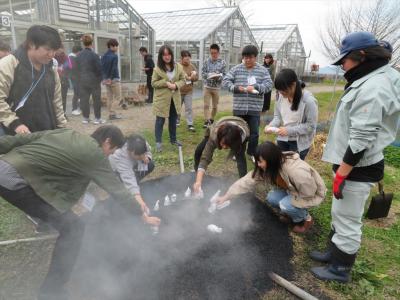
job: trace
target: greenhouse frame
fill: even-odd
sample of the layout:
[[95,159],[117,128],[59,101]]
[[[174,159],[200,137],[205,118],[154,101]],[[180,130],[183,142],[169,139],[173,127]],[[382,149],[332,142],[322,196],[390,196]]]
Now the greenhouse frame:
[[142,46],[147,47],[151,53],[154,49],[154,40],[155,34],[153,29],[132,7],[126,0],[0,0],[0,14],[1,18],[0,31],[0,38],[9,43],[13,49],[24,41],[27,29],[34,24],[42,24],[54,27],[60,32],[66,52],[70,53],[72,46],[80,44],[80,38],[83,33],[92,33],[95,39],[94,45],[96,53],[103,54],[107,48],[106,43],[111,38],[117,39],[120,44],[119,48],[121,76],[122,80],[137,82],[146,77],[141,70],[143,60],[138,50]]
[[156,53],[162,45],[167,44],[171,46],[174,52],[174,56],[179,60],[181,50],[189,50],[192,56],[192,62],[200,71],[203,63],[209,56],[209,48],[212,43],[216,43],[220,46],[221,58],[225,60],[229,68],[241,62],[241,50],[244,45],[252,44],[258,46],[244,17],[239,7],[212,7],[212,8],[172,11],[142,14],[146,21],[153,27],[156,32]]
[[260,57],[260,61],[262,61],[262,57],[267,53],[272,54],[276,63],[276,72],[283,68],[291,68],[295,70],[298,75],[303,76],[307,58],[299,29],[297,24],[280,24],[278,25],[267,25],[251,26],[251,30],[259,45],[261,54]]

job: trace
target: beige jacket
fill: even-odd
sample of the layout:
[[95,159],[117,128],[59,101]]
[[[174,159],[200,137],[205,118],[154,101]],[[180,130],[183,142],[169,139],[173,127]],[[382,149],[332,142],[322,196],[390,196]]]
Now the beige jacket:
[[[9,55],[0,60],[0,123],[7,127],[15,120],[19,118],[11,109],[11,108],[6,101],[9,95],[14,78],[14,73],[19,63],[18,59],[13,55]],[[61,86],[59,76],[57,72],[54,72],[55,76],[55,87],[56,85],[55,95],[53,103],[55,113],[58,127],[64,127],[67,122],[64,113],[62,104],[61,91]]]
[[[193,82],[196,82],[198,79],[198,74],[197,74],[196,74],[191,81],[190,85],[186,83],[186,79],[185,81],[185,85],[181,87],[180,91],[181,93],[181,95],[185,95],[190,94],[193,92]],[[192,72],[194,71],[197,73],[197,70],[195,66],[191,63],[189,65],[185,65],[181,63],[180,63],[186,76],[189,77],[190,77]]]
[[[287,191],[292,197],[292,205],[298,208],[309,208],[319,205],[324,200],[327,190],[323,180],[317,171],[300,158],[296,152],[292,156],[287,158],[282,167],[280,174],[288,187]],[[252,177],[253,171],[250,171],[246,176],[241,178],[232,185],[227,192],[228,197],[232,198],[239,195],[247,193],[255,193],[261,189],[268,191],[273,187],[270,182],[256,175],[255,179]],[[266,194],[264,194],[262,200],[266,199]]]

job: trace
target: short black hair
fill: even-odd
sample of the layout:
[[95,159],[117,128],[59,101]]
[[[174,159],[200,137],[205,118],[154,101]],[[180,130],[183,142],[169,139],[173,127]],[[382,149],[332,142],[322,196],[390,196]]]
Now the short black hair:
[[119,46],[119,44],[117,40],[115,39],[110,39],[107,43],[107,47],[110,48],[113,46]]
[[147,146],[146,141],[141,135],[135,134],[133,134],[129,136],[126,141],[127,145],[127,148],[129,152],[133,152],[136,155],[141,155],[147,152]]
[[250,57],[252,56],[257,57],[259,52],[257,47],[253,45],[247,45],[243,48],[242,53],[242,57]]
[[243,142],[242,141],[242,131],[239,126],[233,124],[227,123],[225,123],[220,126],[217,131],[217,145],[218,149],[221,149],[221,142],[222,142],[229,147],[232,151],[232,152],[236,154],[239,153],[242,147]]
[[148,53],[148,51],[146,47],[140,47],[139,50],[139,52],[144,52]]
[[214,43],[215,44],[211,44],[210,49],[210,50],[213,49],[218,50],[216,51],[220,52],[220,48],[219,45]]
[[82,51],[82,47],[79,45],[74,45],[72,48],[72,53],[76,54],[77,53],[81,51]]
[[0,51],[5,51],[10,52],[11,50],[11,48],[9,44],[2,40],[0,40]]
[[187,50],[182,50],[181,53],[181,58],[187,57],[191,57],[191,53]]
[[98,128],[92,133],[91,137],[95,139],[98,143],[100,147],[106,140],[108,137],[110,140],[110,144],[114,147],[116,147],[120,148],[124,145],[125,141],[124,135],[123,134],[121,130],[117,127],[113,125],[105,125]]
[[27,49],[30,44],[34,45],[36,49],[42,46],[47,46],[54,50],[57,50],[62,47],[62,44],[60,36],[56,29],[45,25],[32,25],[28,30],[26,35],[26,39],[23,46]]

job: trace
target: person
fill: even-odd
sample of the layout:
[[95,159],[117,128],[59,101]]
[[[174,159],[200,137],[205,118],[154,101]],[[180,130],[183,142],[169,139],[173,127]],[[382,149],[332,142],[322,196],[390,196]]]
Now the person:
[[68,70],[70,61],[69,61],[68,57],[65,52],[63,45],[62,47],[57,50],[55,56],[55,58],[57,62],[57,71],[59,75],[60,79],[61,87],[61,92],[62,102],[64,114],[65,114],[66,110],[66,104],[67,96],[69,85],[69,77]]
[[247,153],[254,162],[254,156],[255,150],[258,144],[260,120],[260,115],[263,105],[263,94],[271,90],[272,86],[272,82],[269,73],[264,67],[257,63],[258,50],[256,46],[252,45],[246,45],[242,51],[242,57],[244,62],[232,68],[225,76],[222,83],[223,87],[233,93],[233,115],[243,118],[247,123],[250,129],[250,136],[248,144]]
[[314,97],[311,92],[302,89],[302,85],[293,69],[283,69],[276,75],[275,82],[275,87],[280,95],[275,105],[274,112],[274,118],[265,128],[265,133],[277,133],[277,145],[284,151],[289,151],[298,152],[303,161],[307,155],[315,135],[318,118],[318,106],[317,101]]
[[140,193],[140,187],[138,183],[146,176],[154,170],[155,166],[152,159],[151,147],[141,135],[133,134],[127,138],[123,147],[116,150],[113,154],[108,157],[112,168],[123,183],[126,188],[136,200],[140,206],[143,212],[149,212],[149,209]]
[[317,206],[324,200],[326,192],[325,184],[318,172],[305,162],[299,158],[298,154],[294,152],[283,152],[278,146],[271,142],[265,142],[257,147],[255,155],[257,163],[254,170],[250,172],[245,176],[234,183],[225,194],[217,199],[217,203],[221,204],[242,194],[249,193],[255,193],[256,190],[271,190],[267,195],[266,200],[272,207],[280,211],[280,221],[287,223],[292,221],[295,225],[292,230],[296,233],[305,233],[311,228],[314,222],[308,211],[309,208]]
[[145,71],[146,75],[146,83],[148,90],[148,97],[146,101],[148,103],[153,103],[153,96],[154,90],[152,84],[152,80],[153,70],[155,66],[154,62],[152,58],[152,55],[148,53],[148,51],[146,47],[140,47],[139,51],[142,56],[144,60],[144,65],[143,70]]
[[[264,56],[264,61],[263,66],[268,70],[271,80],[274,81],[275,77],[275,67],[274,60],[272,54],[268,53]],[[271,100],[272,88],[271,90],[265,93],[264,94],[264,102],[262,110],[263,113],[269,111],[271,102]]]
[[11,48],[9,44],[2,40],[0,40],[0,60],[6,56],[10,54],[11,50]]
[[80,98],[79,93],[79,77],[77,63],[77,55],[82,51],[82,47],[79,45],[74,45],[72,48],[72,52],[69,56],[70,63],[71,67],[68,72],[69,74],[69,78],[70,78],[73,89],[72,108],[72,115],[77,116],[81,114],[80,104],[79,102]]
[[0,138],[0,154],[2,154],[0,161],[0,196],[6,201],[29,215],[43,220],[59,231],[59,235],[56,241],[48,273],[40,288],[39,295],[40,300],[68,299],[64,286],[68,281],[78,255],[84,231],[84,222],[70,209],[84,193],[90,181],[94,182],[106,191],[127,210],[136,215],[142,215],[144,222],[151,224],[159,224],[160,219],[148,216],[139,206],[132,203],[132,197],[115,175],[110,166],[107,156],[123,145],[124,139],[122,132],[116,127],[111,125],[100,127],[90,136],[84,135],[70,129],[62,129],[12,136],[7,136]]
[[247,173],[247,164],[245,154],[246,144],[250,135],[250,131],[248,125],[242,118],[232,116],[228,116],[220,119],[216,122],[206,129],[204,138],[196,148],[194,158],[195,163],[194,168],[196,172],[196,179],[193,188],[194,194],[198,194],[201,190],[202,182],[208,166],[212,161],[213,154],[216,149],[231,149],[230,157],[234,155],[236,159],[239,176],[242,177]]
[[[197,82],[198,78],[196,67],[191,63],[191,56],[190,52],[186,50],[181,50],[181,61],[180,65],[181,65],[185,74],[185,85],[180,89],[182,100],[181,98],[181,103],[185,105],[185,115],[187,122],[188,130],[195,133],[195,128],[193,125],[193,111],[192,107],[193,93],[193,82]],[[180,117],[178,116],[177,126],[180,124]]]
[[45,130],[50,130],[65,126],[66,122],[62,105],[60,80],[58,74],[52,69],[52,60],[55,55],[55,51],[61,47],[61,40],[57,31],[49,26],[41,25],[34,25],[28,29],[25,42],[13,53],[0,60],[0,126],[5,134],[27,133]]
[[122,99],[121,94],[121,88],[119,72],[118,67],[118,55],[117,55],[119,43],[116,39],[110,39],[107,43],[108,51],[101,57],[103,80],[103,84],[105,85],[107,92],[107,107],[109,115],[109,120],[114,120],[123,118],[118,114],[116,112],[116,103],[120,103]]
[[329,235],[329,245],[325,252],[312,251],[311,258],[320,262],[328,263],[327,266],[311,268],[312,274],[319,279],[340,282],[347,282],[351,280],[350,273],[360,247],[362,234],[362,220],[365,204],[369,196],[371,188],[375,183],[383,179],[384,173],[384,159],[383,150],[395,140],[398,122],[400,117],[400,74],[388,64],[390,54],[388,50],[381,47],[374,35],[368,32],[355,32],[347,35],[342,41],[340,47],[340,54],[332,64],[342,66],[346,81],[345,90],[336,108],[323,154],[322,160],[333,164],[333,195],[331,211],[331,231]]
[[[202,69],[202,77],[204,84],[203,95],[204,93],[204,116],[205,120],[204,123],[203,128],[206,128],[213,123],[218,109],[219,95],[223,76],[225,76],[226,72],[226,62],[220,58],[220,47],[216,44],[211,44],[210,49],[210,56],[204,63]],[[212,109],[210,114],[210,104]]]
[[84,34],[81,39],[85,48],[78,54],[77,59],[79,82],[79,93],[81,102],[80,104],[82,111],[83,118],[82,123],[87,124],[91,123],[90,116],[90,96],[92,96],[95,119],[92,123],[96,125],[105,123],[105,121],[101,119],[101,92],[102,70],[101,62],[99,57],[93,50],[93,38],[91,34]]
[[160,49],[158,55],[157,66],[154,70],[152,78],[152,85],[154,89],[154,95],[153,112],[156,117],[155,127],[156,149],[158,152],[162,152],[162,135],[165,119],[168,118],[169,122],[168,126],[169,130],[170,142],[172,145],[181,146],[181,142],[177,141],[176,133],[177,113],[177,109],[181,107],[181,97],[179,89],[185,84],[185,75],[181,65],[175,63],[172,49],[168,45],[163,45]]

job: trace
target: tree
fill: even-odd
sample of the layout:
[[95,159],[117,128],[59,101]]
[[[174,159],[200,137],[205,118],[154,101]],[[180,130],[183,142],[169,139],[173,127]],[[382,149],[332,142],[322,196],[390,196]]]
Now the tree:
[[341,2],[337,14],[330,13],[328,17],[324,28],[320,30],[319,34],[321,42],[322,53],[329,59],[333,59],[338,56],[341,40],[349,33],[357,31],[367,31],[373,33],[377,39],[388,41],[394,48],[391,64],[395,65],[400,63],[400,2],[395,0],[371,0],[369,1],[354,1],[349,4]]

